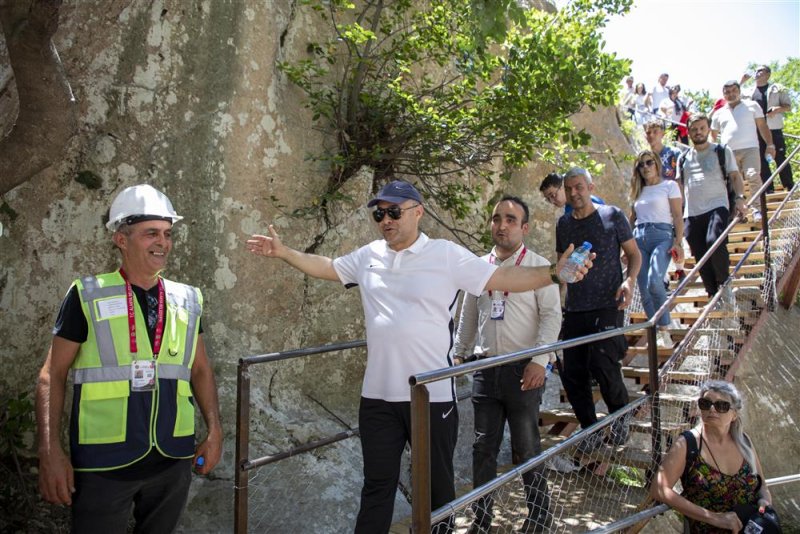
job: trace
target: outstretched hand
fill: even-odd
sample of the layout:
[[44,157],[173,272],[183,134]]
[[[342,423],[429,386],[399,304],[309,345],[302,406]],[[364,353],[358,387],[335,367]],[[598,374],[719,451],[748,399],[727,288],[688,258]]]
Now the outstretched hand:
[[258,235],[253,235],[246,242],[249,251],[254,254],[269,257],[280,258],[286,248],[281,241],[273,225],[269,225],[268,230],[270,236]]
[[[576,275],[576,282],[582,280],[588,272],[593,266],[593,261],[596,257],[595,253],[591,252],[588,258],[584,261],[584,265],[577,270]],[[570,244],[568,248],[564,252],[559,259],[556,265],[556,273],[558,273],[560,279],[560,274],[565,264],[566,264],[575,248],[574,244]]]

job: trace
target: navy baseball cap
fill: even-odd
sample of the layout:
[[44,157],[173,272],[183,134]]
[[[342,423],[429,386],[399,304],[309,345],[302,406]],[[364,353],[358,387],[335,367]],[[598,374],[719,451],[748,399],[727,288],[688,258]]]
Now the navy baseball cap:
[[395,180],[385,185],[373,199],[368,202],[367,207],[372,207],[382,201],[393,203],[398,205],[407,200],[414,200],[421,204],[423,203],[421,195],[413,185],[405,181]]

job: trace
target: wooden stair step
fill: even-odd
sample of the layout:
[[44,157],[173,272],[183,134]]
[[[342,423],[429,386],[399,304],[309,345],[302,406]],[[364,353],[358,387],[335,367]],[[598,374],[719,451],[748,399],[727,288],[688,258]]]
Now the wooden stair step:
[[[763,276],[758,278],[735,278],[732,282],[732,287],[760,287],[764,281]],[[686,285],[686,288],[693,289],[701,289],[704,287],[698,275],[698,279]],[[678,287],[677,281],[671,281],[669,286],[673,289]]]
[[[667,377],[671,383],[686,383],[693,384],[701,382],[708,378],[708,373],[702,372],[674,371],[667,371]],[[622,373],[625,378],[634,379],[637,384],[649,384],[649,370],[646,368],[627,366],[622,367]]]

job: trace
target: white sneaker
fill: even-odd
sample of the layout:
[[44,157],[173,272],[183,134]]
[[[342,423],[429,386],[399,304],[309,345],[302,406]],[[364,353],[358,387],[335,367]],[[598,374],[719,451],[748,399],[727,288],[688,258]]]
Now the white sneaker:
[[668,330],[659,330],[657,333],[657,348],[673,348],[673,341],[670,334]]
[[570,473],[581,469],[577,465],[571,460],[562,455],[557,455],[550,458],[545,464],[547,469],[563,473]]
[[757,209],[753,209],[751,212],[752,221],[756,223],[761,222],[762,218],[761,212]]

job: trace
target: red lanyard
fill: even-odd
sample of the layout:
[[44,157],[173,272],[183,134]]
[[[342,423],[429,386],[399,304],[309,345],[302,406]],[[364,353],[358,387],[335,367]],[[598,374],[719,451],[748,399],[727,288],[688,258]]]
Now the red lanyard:
[[[135,312],[132,287],[123,269],[121,267],[119,271],[126,284],[126,297],[128,316],[130,353],[135,354],[139,351],[137,350],[136,331]],[[159,276],[158,285],[158,308],[153,347],[153,354],[156,359],[159,353],[163,337],[165,308],[165,292],[162,280]]]
[[[518,257],[515,263],[515,266],[519,266],[526,253],[527,248],[523,245]],[[495,256],[490,253],[489,260],[489,264],[495,264]],[[508,291],[504,291],[503,294],[504,298],[508,297],[509,293]],[[488,290],[488,294],[491,300],[492,294],[492,290]]]

